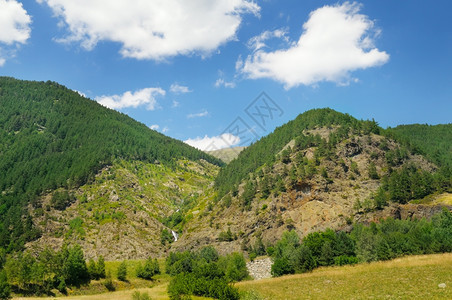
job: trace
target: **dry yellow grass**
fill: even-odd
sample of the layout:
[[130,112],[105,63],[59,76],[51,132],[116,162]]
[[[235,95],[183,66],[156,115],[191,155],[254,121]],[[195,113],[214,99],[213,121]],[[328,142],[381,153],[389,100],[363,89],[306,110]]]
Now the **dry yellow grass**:
[[[236,285],[240,290],[254,290],[266,299],[403,299],[452,299],[452,254],[440,254],[438,255],[428,255],[404,257],[391,261],[340,267],[320,268],[311,273],[294,275],[271,279],[243,282]],[[437,287],[441,283],[446,283],[446,288]]]
[[[164,284],[160,285],[150,288],[145,288],[130,290],[126,290],[114,292],[92,295],[84,295],[63,297],[59,299],[70,300],[132,300],[132,295],[135,291],[144,292],[148,293],[152,300],[165,299],[169,299],[167,292],[167,283]],[[12,300],[47,300],[56,299],[53,297],[32,297],[34,298],[26,297],[17,297]]]
[[448,193],[444,193],[440,195],[435,199],[433,203],[435,204],[439,204],[452,205],[452,194]]
[[[132,300],[132,294],[137,291],[141,293],[148,293],[152,300],[168,300],[167,290],[168,282],[149,288],[144,288],[129,290],[125,290],[93,295],[84,295],[63,297],[59,297],[58,299],[67,300]],[[52,300],[57,299],[54,297],[17,297],[12,300]],[[204,299],[208,299],[210,298],[198,297],[192,297],[199,300]]]

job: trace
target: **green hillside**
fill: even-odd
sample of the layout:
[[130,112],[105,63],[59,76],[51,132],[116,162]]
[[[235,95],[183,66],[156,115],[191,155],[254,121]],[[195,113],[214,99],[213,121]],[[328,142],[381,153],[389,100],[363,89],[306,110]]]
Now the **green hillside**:
[[237,158],[221,170],[216,180],[216,185],[219,191],[219,195],[222,196],[236,187],[249,173],[253,172],[265,164],[269,165],[275,162],[277,154],[292,140],[298,138],[297,143],[304,147],[320,142],[313,136],[307,136],[303,134],[303,130],[312,129],[322,127],[328,127],[341,125],[341,129],[337,134],[337,138],[342,138],[348,135],[349,129],[366,134],[371,132],[378,133],[380,129],[375,121],[360,121],[347,114],[340,113],[328,108],[324,109],[314,109],[301,114],[295,119],[275,129],[274,132],[264,137],[254,144],[243,150]]
[[425,124],[413,124],[409,125],[400,125],[394,128],[387,130],[395,135],[394,136],[399,138],[416,147],[432,161],[441,166],[452,166],[452,124],[429,125]]
[[35,239],[39,234],[32,226],[32,222],[23,208],[30,203],[35,206],[39,206],[36,200],[41,193],[60,188],[74,188],[93,180],[96,173],[103,167],[112,163],[115,159],[136,160],[153,163],[157,161],[170,166],[175,164],[178,159],[198,160],[202,159],[217,165],[222,165],[221,161],[182,142],[165,136],[153,130],[123,114],[104,107],[55,82],[42,82],[22,81],[6,77],[0,77],[0,243],[0,247],[18,249],[27,241]]

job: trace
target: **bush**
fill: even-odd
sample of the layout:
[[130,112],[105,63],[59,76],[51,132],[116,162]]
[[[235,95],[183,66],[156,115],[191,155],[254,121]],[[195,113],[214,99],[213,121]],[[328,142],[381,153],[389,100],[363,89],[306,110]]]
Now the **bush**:
[[234,236],[231,231],[229,227],[227,231],[220,232],[218,239],[220,241],[225,241],[229,242],[234,240]]
[[264,298],[258,293],[256,291],[250,290],[251,291],[246,291],[240,292],[240,299],[243,300],[263,300]]
[[107,288],[108,291],[115,291],[116,288],[112,280],[112,277],[110,272],[109,271],[106,275],[106,278],[104,282],[103,281],[103,285]]
[[357,264],[358,262],[358,258],[354,256],[349,256],[341,255],[343,256],[338,256],[334,258],[334,264],[338,266],[341,266],[351,264]]
[[7,277],[5,270],[1,270],[0,273],[0,299],[9,299],[11,298],[10,294],[11,290],[11,288],[8,282]]
[[235,282],[240,281],[245,279],[249,276],[248,271],[246,267],[246,262],[242,254],[236,253],[232,253],[221,259],[219,263],[222,267],[224,271],[225,277],[228,282]]
[[135,300],[151,300],[151,298],[148,293],[143,292],[143,293],[138,292],[140,291],[135,291],[132,295],[132,299]]

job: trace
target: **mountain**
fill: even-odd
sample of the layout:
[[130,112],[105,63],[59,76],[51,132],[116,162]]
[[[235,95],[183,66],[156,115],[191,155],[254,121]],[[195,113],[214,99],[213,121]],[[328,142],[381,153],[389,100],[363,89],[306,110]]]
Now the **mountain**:
[[209,154],[219,159],[220,159],[226,163],[230,162],[237,157],[242,150],[246,148],[244,147],[235,147],[231,148],[228,148],[216,150],[209,151],[205,151]]
[[[414,205],[409,202],[437,193],[448,192],[452,187],[450,173],[438,171],[439,166],[414,145],[391,130],[384,130],[374,121],[363,121],[330,109],[315,109],[304,113],[242,151],[237,158],[221,169],[215,181],[217,195],[213,202],[201,203],[186,214],[190,221],[185,225],[182,237],[174,246],[184,249],[212,243],[225,252],[245,250],[261,242],[273,244],[285,230],[295,229],[300,236],[316,231],[332,228],[336,230],[349,230],[354,222],[365,223],[389,216],[404,218],[429,216],[441,210],[441,205]],[[450,145],[451,139],[446,144]]]
[[451,138],[450,125],[406,125],[384,130],[373,120],[359,120],[331,109],[318,109],[307,111],[240,152],[228,149],[214,155],[224,154],[232,160],[226,165],[219,159],[154,131],[125,115],[104,107],[54,82],[32,82],[0,76],[0,247],[12,252],[29,248],[35,251],[47,247],[60,248],[65,244],[80,244],[87,258],[103,256],[108,260],[132,259],[159,256],[170,250],[189,249],[211,244],[224,253],[250,249],[263,243],[273,244],[285,230],[294,229],[302,236],[322,229],[350,230],[354,223],[365,223],[389,216],[400,218],[430,216],[450,201],[451,182],[450,163]]
[[[0,77],[0,246],[10,251],[21,249],[26,242],[36,240],[47,227],[37,222],[38,214],[45,216],[46,220],[56,218],[53,211],[64,211],[66,207],[85,201],[85,197],[99,197],[96,193],[89,193],[79,190],[82,186],[95,184],[101,175],[110,172],[124,165],[123,169],[135,173],[141,171],[136,169],[141,164],[150,169],[149,174],[172,174],[186,180],[188,175],[194,172],[197,176],[206,177],[209,169],[222,165],[221,161],[182,142],[165,136],[155,131],[123,114],[104,107],[55,82],[43,82],[23,81],[7,77]],[[133,183],[133,179],[128,178],[128,196],[132,198],[141,193]],[[158,210],[146,213],[155,218],[162,209],[168,210],[169,202]],[[173,195],[186,196],[185,190]],[[69,220],[64,220],[67,227],[71,228]],[[161,180],[161,184],[172,180]],[[109,189],[104,193],[112,193]]]

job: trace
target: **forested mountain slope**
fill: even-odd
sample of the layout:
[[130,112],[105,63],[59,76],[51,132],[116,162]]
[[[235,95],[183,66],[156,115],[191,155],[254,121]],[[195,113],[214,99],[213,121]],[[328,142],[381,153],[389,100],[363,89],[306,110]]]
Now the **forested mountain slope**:
[[96,174],[103,168],[110,165],[118,159],[151,163],[161,163],[168,167],[175,166],[182,159],[193,161],[202,159],[212,164],[221,165],[221,161],[182,142],[165,136],[148,128],[144,125],[123,114],[104,107],[54,82],[41,82],[23,81],[0,76],[0,242],[0,246],[12,250],[21,248],[25,242],[35,239],[40,235],[25,207],[30,204],[35,208],[41,208],[40,198],[58,188],[73,190],[86,183],[93,182]]
[[395,137],[402,139],[406,142],[417,148],[431,160],[440,166],[445,166],[452,167],[452,124],[426,125],[428,124],[412,124],[410,125],[400,125],[394,128],[389,129],[388,131],[394,134]]
[[438,207],[426,207],[407,205],[411,200],[420,199],[432,194],[450,191],[451,185],[450,171],[440,171],[434,160],[428,160],[416,146],[390,131],[380,128],[375,121],[362,121],[330,109],[315,109],[304,113],[241,152],[237,158],[221,169],[216,179],[217,195],[214,202],[193,209],[185,229],[185,234],[177,244],[182,248],[191,247],[196,241],[200,244],[218,243],[220,249],[237,250],[250,248],[257,240],[272,244],[285,230],[294,229],[302,236],[312,232],[328,228],[347,229],[355,222],[366,222],[389,216],[400,218],[429,216],[442,209]]

